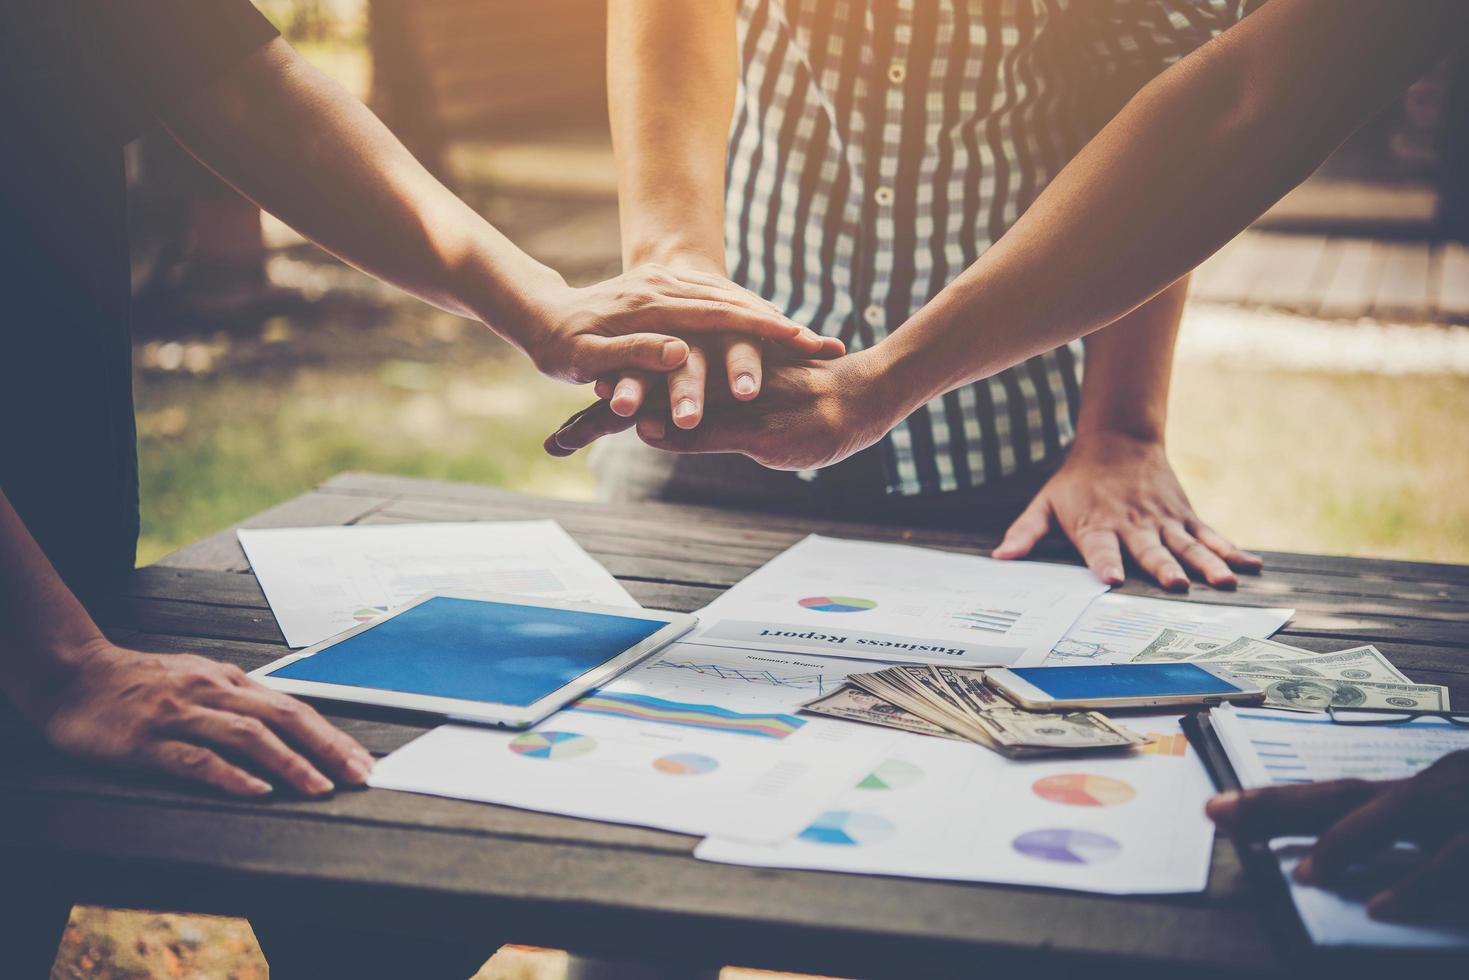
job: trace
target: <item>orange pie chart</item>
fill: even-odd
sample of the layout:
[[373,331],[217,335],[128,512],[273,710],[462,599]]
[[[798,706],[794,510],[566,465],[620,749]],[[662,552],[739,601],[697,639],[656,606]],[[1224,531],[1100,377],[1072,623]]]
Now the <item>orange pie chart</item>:
[[1128,783],[1110,777],[1077,773],[1069,773],[1045,777],[1036,781],[1031,788],[1041,798],[1059,804],[1081,806],[1107,806],[1123,804],[1134,798],[1136,791]]

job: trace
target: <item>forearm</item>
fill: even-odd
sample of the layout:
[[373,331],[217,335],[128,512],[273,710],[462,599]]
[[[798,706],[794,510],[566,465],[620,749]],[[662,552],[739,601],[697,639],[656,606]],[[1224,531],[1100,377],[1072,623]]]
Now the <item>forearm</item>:
[[647,261],[694,265],[724,275],[723,198],[726,144],[736,91],[738,62],[734,0],[611,0],[609,7],[609,111],[617,163],[624,260],[628,267]]
[[943,391],[993,373],[1104,326],[1141,305],[1194,267],[1310,173],[1352,130],[1462,39],[1469,6],[1450,0],[1422,0],[1409,4],[1346,3],[1339,0],[1275,0],[1153,80],[1075,157],[1001,240],[883,345],[912,408]]
[[295,53],[284,41],[274,41],[163,120],[175,138],[206,165],[268,211],[347,262],[444,310],[480,319],[524,350],[533,342],[530,311],[535,308],[541,291],[560,284],[559,275],[524,254],[426,171],[366,107]]
[[1187,276],[1134,311],[1087,337],[1081,404],[1077,426],[1077,441],[1081,444],[1101,434],[1121,434],[1138,440],[1160,442],[1164,439],[1173,354],[1187,291]]
[[62,581],[5,496],[0,491],[0,688],[25,715],[35,718],[51,692],[63,686],[97,645],[105,640],[88,613]]

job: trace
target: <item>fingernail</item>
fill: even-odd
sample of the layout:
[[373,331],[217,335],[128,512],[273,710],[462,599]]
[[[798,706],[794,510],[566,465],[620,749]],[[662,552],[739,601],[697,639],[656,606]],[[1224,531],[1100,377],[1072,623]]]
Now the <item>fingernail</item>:
[[1120,584],[1124,581],[1125,577],[1121,568],[1111,567],[1104,570],[1104,581],[1112,585]]
[[657,440],[662,440],[666,434],[666,429],[664,424],[661,420],[655,419],[649,419],[642,423],[645,436],[650,439]]
[[249,782],[248,787],[250,792],[256,795],[265,795],[273,792],[273,786],[267,782],[253,778]]
[[687,349],[681,341],[667,341],[662,348],[662,360],[665,365],[675,366],[681,363],[687,355]]
[[736,394],[743,395],[753,394],[756,388],[755,382],[752,376],[748,374],[741,374],[734,382],[733,389]]
[[330,792],[335,788],[333,783],[324,776],[319,773],[313,773],[307,780],[308,790],[313,794],[322,794]]
[[371,757],[354,756],[348,762],[346,768],[349,779],[353,782],[359,784],[365,782],[372,769],[372,762]]
[[686,398],[680,400],[674,407],[672,414],[675,419],[681,419],[696,414],[698,409],[696,403],[691,399]]
[[1309,884],[1314,882],[1316,873],[1312,859],[1308,856],[1300,861],[1295,870],[1293,876],[1298,882]]

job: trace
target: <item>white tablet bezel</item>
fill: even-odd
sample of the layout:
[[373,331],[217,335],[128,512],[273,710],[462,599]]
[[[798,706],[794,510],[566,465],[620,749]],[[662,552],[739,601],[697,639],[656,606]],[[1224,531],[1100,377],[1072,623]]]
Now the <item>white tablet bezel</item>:
[[[616,677],[690,631],[699,622],[694,615],[633,607],[615,606],[483,592],[454,590],[427,593],[370,621],[249,672],[250,676],[271,689],[295,695],[331,701],[436,713],[453,719],[517,729],[530,727],[576,698]],[[271,672],[350,639],[434,598],[451,598],[642,619],[666,624],[647,638],[528,705],[512,705],[271,676]]]

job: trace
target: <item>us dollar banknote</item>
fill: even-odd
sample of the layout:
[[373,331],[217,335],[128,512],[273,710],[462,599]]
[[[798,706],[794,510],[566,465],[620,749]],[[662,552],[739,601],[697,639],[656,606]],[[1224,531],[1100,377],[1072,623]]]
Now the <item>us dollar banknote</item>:
[[1131,663],[1160,662],[1187,660],[1211,653],[1221,647],[1228,645],[1231,641],[1212,636],[1208,636],[1172,629],[1163,629],[1149,642],[1147,646],[1132,658]]
[[836,690],[804,704],[801,709],[817,714],[876,725],[914,733],[963,740],[961,736],[921,718],[854,685],[846,684]]
[[981,722],[1002,745],[1065,750],[1122,747],[1142,744],[1145,739],[1096,712],[1084,711],[1065,713],[1035,713],[1012,708],[998,708],[985,713]]
[[1265,706],[1307,711],[1325,711],[1328,707],[1415,710],[1446,710],[1450,707],[1447,688],[1435,685],[1371,682],[1358,682],[1321,677],[1307,677],[1278,672],[1235,670],[1237,676],[1254,681],[1265,688]]
[[1189,658],[1192,662],[1207,662],[1224,661],[1236,663],[1267,663],[1299,660],[1322,656],[1318,653],[1271,640],[1246,637],[1240,637],[1220,647]]
[[1233,672],[1257,670],[1302,677],[1319,677],[1345,681],[1406,684],[1413,684],[1412,680],[1401,672],[1375,647],[1367,645],[1338,652],[1291,660],[1263,661],[1220,661],[1199,659],[1194,661],[1224,668]]

